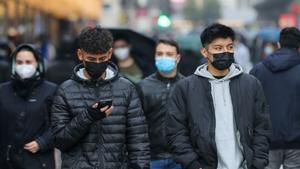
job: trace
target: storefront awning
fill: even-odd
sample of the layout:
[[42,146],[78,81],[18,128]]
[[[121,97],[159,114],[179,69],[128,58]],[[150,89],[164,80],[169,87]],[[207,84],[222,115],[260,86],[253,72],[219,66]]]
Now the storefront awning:
[[71,19],[76,20],[80,18],[84,18],[98,20],[101,14],[101,0],[48,0],[50,1],[42,0],[19,0],[20,4],[22,2],[27,4],[28,6],[41,11],[52,15],[59,18]]

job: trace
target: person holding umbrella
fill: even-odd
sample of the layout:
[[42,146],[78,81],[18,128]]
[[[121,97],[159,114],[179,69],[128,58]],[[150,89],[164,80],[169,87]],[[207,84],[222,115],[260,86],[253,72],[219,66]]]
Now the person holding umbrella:
[[134,83],[138,83],[143,77],[143,73],[142,71],[132,56],[131,51],[131,45],[129,40],[128,37],[122,34],[119,34],[115,36],[114,43],[114,52],[113,50],[114,55],[117,60],[117,62],[120,72],[123,76],[127,78]]
[[44,168],[51,169],[55,169],[54,160],[54,152],[53,139],[50,128],[49,114],[53,96],[56,90],[56,85],[44,80],[44,67],[42,59],[37,49],[33,46],[29,44],[24,44],[17,47],[15,51],[12,54],[12,80],[0,85],[0,169],[39,169]]

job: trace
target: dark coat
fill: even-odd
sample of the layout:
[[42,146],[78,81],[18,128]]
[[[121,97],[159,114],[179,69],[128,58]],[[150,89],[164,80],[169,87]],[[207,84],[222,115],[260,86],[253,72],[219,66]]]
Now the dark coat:
[[[92,169],[96,168],[115,169],[127,168],[138,169],[144,169],[149,168],[150,155],[149,148],[148,132],[144,114],[134,85],[127,80],[118,75],[116,66],[110,64],[109,69],[114,71],[114,77],[107,80],[100,80],[96,81],[90,80],[84,80],[77,75],[77,71],[84,66],[81,64],[75,68],[73,77],[62,84],[59,88],[54,99],[52,110],[52,116],[51,120],[55,137],[55,144],[62,152],[62,169]],[[96,120],[88,110],[90,106],[100,100],[109,98],[113,98],[113,111],[111,115],[101,120]]]
[[[215,126],[216,124],[213,101],[211,93],[211,86],[207,78],[201,77],[196,75],[192,75],[178,82],[172,93],[167,120],[167,134],[169,143],[177,161],[186,169],[197,169],[201,168],[208,169],[216,169],[218,164],[215,136]],[[269,132],[268,114],[266,109],[265,100],[262,88],[258,80],[251,76],[246,74],[242,74],[234,77],[230,80],[230,90],[236,126],[237,128],[236,137],[241,139],[237,140],[243,148],[243,153],[249,169],[253,168],[254,166],[258,169],[263,169],[268,164],[269,136]]]
[[[14,64],[16,55],[19,51],[25,48],[31,51],[34,55],[38,63],[38,72],[32,77],[28,79],[21,79],[13,68],[12,73],[12,81],[0,85],[0,169],[10,169],[10,167],[17,169],[39,169],[44,168],[51,169],[55,169],[54,160],[54,152],[53,137],[50,128],[50,116],[49,114],[53,96],[56,90],[56,85],[52,83],[43,80],[44,71],[42,59],[40,58],[37,50],[32,46],[27,44],[19,45],[12,55],[13,64]],[[32,141],[36,141],[41,149],[38,152],[34,154],[24,149],[24,145]]]
[[298,51],[294,49],[283,48],[276,51],[276,52],[260,63],[257,64],[250,73],[257,77],[261,81],[268,103],[270,106],[270,117],[272,125],[271,149],[300,149],[300,75],[300,55]]
[[149,128],[149,132],[151,155],[151,159],[160,159],[169,158],[172,156],[169,154],[166,134],[166,126],[165,119],[167,112],[167,101],[169,100],[170,94],[171,89],[174,87],[175,83],[184,78],[180,73],[175,78],[166,78],[162,77],[159,73],[155,73],[146,78],[140,82],[139,87],[141,90],[141,94],[143,109],[145,113],[147,121]]
[[3,61],[0,57],[0,83],[6,82],[10,80],[10,65],[8,61],[4,60]]
[[67,80],[71,77],[73,73],[73,69],[76,64],[74,60],[68,59],[59,59],[61,60],[56,60],[47,68],[46,75],[46,79],[58,85],[59,85],[63,82]]
[[[51,99],[56,89],[56,85],[49,82],[43,81],[33,89],[33,93],[30,97],[26,99],[18,97],[12,87],[12,82],[3,83],[0,87],[0,149],[1,147],[0,156],[0,169],[6,169],[9,162],[16,167],[21,166],[25,169],[39,169],[41,168],[54,169],[54,156],[53,152],[54,148],[53,143],[53,138],[51,134],[49,122],[49,108],[51,105]],[[23,149],[24,145],[34,140],[36,140],[40,147],[40,151],[35,154],[30,153],[29,151]],[[11,159],[10,161],[6,161],[7,157]]]

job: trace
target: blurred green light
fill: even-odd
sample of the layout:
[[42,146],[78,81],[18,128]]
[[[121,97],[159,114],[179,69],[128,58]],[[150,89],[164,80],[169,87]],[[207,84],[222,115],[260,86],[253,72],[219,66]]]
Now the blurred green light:
[[171,26],[171,22],[170,18],[166,15],[160,15],[158,18],[157,22],[158,26],[166,28]]

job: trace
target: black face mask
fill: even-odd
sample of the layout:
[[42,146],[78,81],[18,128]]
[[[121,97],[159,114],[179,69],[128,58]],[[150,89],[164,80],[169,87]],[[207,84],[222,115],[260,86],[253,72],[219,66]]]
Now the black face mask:
[[97,79],[104,73],[107,68],[108,64],[108,61],[102,62],[101,63],[89,62],[86,61],[84,62],[85,68],[87,72],[91,77],[93,79]]
[[234,53],[226,52],[222,52],[224,53],[213,54],[213,59],[212,64],[215,68],[219,70],[223,70],[227,69],[232,65],[230,64],[234,63]]

